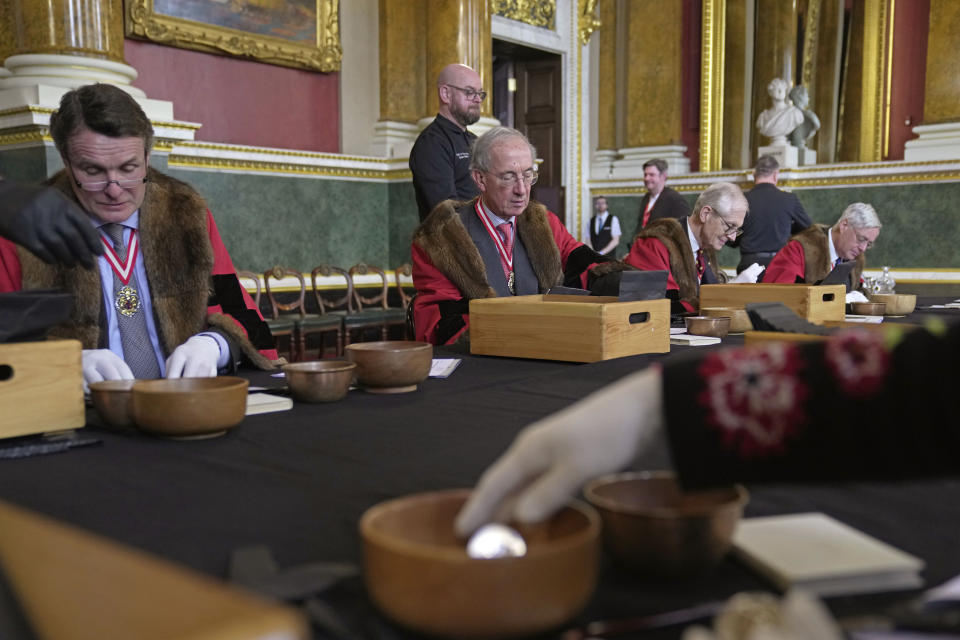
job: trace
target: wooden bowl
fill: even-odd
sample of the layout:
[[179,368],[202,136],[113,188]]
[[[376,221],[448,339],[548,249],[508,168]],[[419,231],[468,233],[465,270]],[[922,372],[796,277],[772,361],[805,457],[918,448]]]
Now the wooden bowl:
[[216,377],[212,378],[177,378],[171,379],[137,380],[133,386],[131,403],[134,422],[140,430],[157,435],[182,438],[209,437],[220,434],[240,423],[245,415],[249,381],[234,377]]
[[677,579],[694,576],[706,572],[718,563],[731,547],[733,534],[747,500],[747,491],[738,485],[693,492],[682,491],[674,475],[668,472],[646,472],[613,474],[592,480],[584,489],[584,496],[599,512],[603,522],[604,541],[607,549],[617,559],[634,569],[650,576]]
[[879,302],[852,302],[850,304],[851,312],[857,315],[880,316],[884,315],[886,308],[885,303]]
[[436,636],[466,638],[499,638],[533,634],[557,627],[575,616],[586,604],[594,590],[598,571],[600,520],[593,508],[575,501],[545,522],[522,530],[529,549],[523,557],[481,559],[468,557],[464,542],[454,534],[454,519],[469,495],[469,490],[450,490],[411,495],[376,505],[363,514],[360,525],[364,554],[364,579],[373,602],[389,617],[409,629]]
[[731,317],[719,317],[691,316],[685,318],[687,333],[697,335],[723,338],[727,335],[730,329]]
[[135,380],[111,380],[89,383],[89,387],[91,400],[94,407],[106,426],[121,429],[131,429],[134,425],[131,407],[132,390]]
[[910,294],[871,294],[869,298],[871,302],[883,303],[886,305],[885,314],[898,316],[910,314],[915,310],[916,302],[916,295]]
[[299,362],[285,365],[282,368],[288,385],[295,400],[309,403],[330,402],[337,401],[345,397],[353,380],[356,367],[355,362],[341,361],[320,360],[320,361]]
[[718,307],[704,307],[700,309],[701,316],[714,317],[728,317],[731,319],[729,332],[736,333],[742,333],[748,331],[753,330],[753,326],[748,314],[744,308]]
[[366,342],[347,345],[345,349],[348,360],[356,363],[356,376],[358,383],[371,393],[396,393],[416,390],[417,385],[428,377],[432,363],[433,349],[429,343],[410,341],[383,341],[379,342]]

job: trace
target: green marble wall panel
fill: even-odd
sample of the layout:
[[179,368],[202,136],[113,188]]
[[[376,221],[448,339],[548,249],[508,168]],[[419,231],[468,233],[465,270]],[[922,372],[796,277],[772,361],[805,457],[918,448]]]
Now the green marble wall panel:
[[38,146],[13,149],[7,149],[0,151],[0,174],[7,178],[25,182],[39,182],[63,166],[54,147]]
[[957,241],[960,236],[960,216],[955,205],[960,199],[960,182],[920,185],[890,185],[796,190],[795,192],[814,221],[832,225],[850,203],[860,201],[869,203],[876,209],[883,228],[876,244],[867,254],[868,266],[890,265],[895,268],[960,268],[960,253]]
[[207,200],[216,219],[220,232],[237,268],[263,271],[276,263],[309,272],[314,267],[324,263],[348,267],[360,261],[375,265],[388,265],[390,227],[385,218],[387,211],[387,187],[385,183],[179,170],[173,167],[168,173],[193,185]]
[[392,268],[411,261],[410,246],[413,232],[419,222],[419,215],[414,193],[412,182],[397,182],[388,184],[389,209],[390,213],[389,224],[390,231],[389,240],[390,246],[389,253],[390,257],[389,266]]
[[[960,252],[957,248],[957,240],[960,236],[960,216],[953,203],[960,202],[960,182],[909,185],[856,186],[837,188],[807,188],[794,190],[814,222],[833,224],[850,203],[860,201],[870,203],[875,207],[884,226],[878,241],[867,255],[869,266],[889,265],[895,268],[960,268]],[[619,217],[624,232],[617,255],[623,257],[629,250],[629,244],[638,216],[641,196],[608,196],[608,208]],[[739,261],[739,250],[724,247],[719,256],[721,266],[733,268]],[[692,206],[698,193],[682,193]]]

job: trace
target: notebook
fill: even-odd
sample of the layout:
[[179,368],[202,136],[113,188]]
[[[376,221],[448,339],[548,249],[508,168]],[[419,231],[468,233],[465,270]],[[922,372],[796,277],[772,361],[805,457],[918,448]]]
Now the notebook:
[[910,589],[922,586],[923,581],[919,574],[924,565],[921,559],[897,549],[822,513],[803,513],[789,515],[743,519],[734,537],[734,554],[746,564],[781,589],[800,587],[822,596],[829,596]]
[[272,394],[255,392],[247,394],[247,402],[246,415],[252,415],[280,411],[290,410],[293,406],[293,401],[290,397],[280,396]]
[[719,344],[722,340],[718,337],[704,336],[689,334],[675,334],[671,332],[670,339],[671,344],[690,346],[701,346],[706,345]]

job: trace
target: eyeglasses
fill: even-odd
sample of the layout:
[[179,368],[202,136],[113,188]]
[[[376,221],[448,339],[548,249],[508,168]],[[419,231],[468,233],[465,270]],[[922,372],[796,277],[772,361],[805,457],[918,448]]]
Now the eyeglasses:
[[81,182],[74,177],[74,181],[77,186],[84,191],[89,192],[100,192],[105,190],[111,184],[116,184],[123,189],[129,189],[148,182],[148,178],[146,176],[135,179],[83,182]]
[[865,250],[872,248],[874,242],[863,236],[862,236],[854,231],[858,247],[859,246],[863,246]]
[[465,97],[469,100],[472,101],[479,97],[480,101],[486,100],[487,92],[483,90],[477,90],[468,87],[466,88],[450,84],[445,85],[455,89],[456,89],[464,93]]
[[526,170],[521,176],[514,172],[510,172],[498,175],[490,174],[497,178],[502,185],[512,188],[517,184],[520,179],[528,186],[536,184],[538,177],[537,171],[533,170]]
[[711,208],[709,212],[716,215],[721,221],[724,225],[724,235],[729,236],[733,235],[735,238],[740,236],[743,232],[743,228],[735,225],[726,221],[722,216]]

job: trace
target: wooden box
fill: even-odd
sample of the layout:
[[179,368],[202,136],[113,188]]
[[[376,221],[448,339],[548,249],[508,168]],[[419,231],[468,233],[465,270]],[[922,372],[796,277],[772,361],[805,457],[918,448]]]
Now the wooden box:
[[819,324],[829,320],[842,322],[845,318],[845,285],[825,285],[817,286],[801,284],[737,284],[703,285],[700,290],[700,307],[721,307],[744,308],[747,303],[774,302],[781,302],[808,321]]
[[47,341],[0,344],[0,407],[0,438],[18,436],[83,427],[85,422],[80,342],[75,340],[52,340]]
[[591,362],[638,354],[669,352],[670,303],[667,299],[627,302],[620,302],[614,297],[551,295],[526,296],[479,299],[470,301],[470,351],[476,354],[581,362]]

